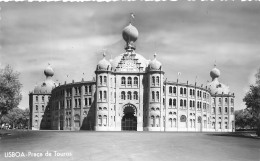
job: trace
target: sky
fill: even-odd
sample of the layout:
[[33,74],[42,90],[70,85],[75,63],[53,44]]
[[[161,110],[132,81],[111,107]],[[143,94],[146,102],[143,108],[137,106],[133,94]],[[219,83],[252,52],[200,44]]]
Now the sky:
[[125,43],[122,37],[122,29],[129,24],[130,13],[134,12],[135,18],[132,23],[139,30],[139,36],[136,42],[136,52],[142,55],[147,59],[153,59],[153,55],[157,52],[157,59],[162,63],[162,67],[165,72],[165,78],[170,81],[177,81],[177,72],[182,72],[178,80],[185,83],[194,84],[196,79],[198,85],[206,86],[207,81],[211,81],[210,72],[215,63],[221,72],[219,80],[230,87],[231,92],[235,94],[235,110],[246,108],[243,99],[251,84],[255,82],[254,74],[260,66],[260,36],[259,32],[260,20],[260,2],[242,2],[238,1],[232,2],[182,2],[177,2],[113,2],[105,3],[90,2],[78,3],[46,2],[37,3],[16,2],[0,3],[1,10],[0,33],[0,64],[2,68],[9,63],[16,71],[20,72],[20,80],[23,85],[22,92],[23,98],[19,106],[21,108],[29,108],[29,92],[33,90],[35,86],[45,80],[44,70],[50,63],[54,70],[53,80],[60,83],[85,80],[91,80],[96,76],[94,72],[98,61],[102,59],[102,51],[105,50],[107,54],[107,59],[113,58],[124,52]]

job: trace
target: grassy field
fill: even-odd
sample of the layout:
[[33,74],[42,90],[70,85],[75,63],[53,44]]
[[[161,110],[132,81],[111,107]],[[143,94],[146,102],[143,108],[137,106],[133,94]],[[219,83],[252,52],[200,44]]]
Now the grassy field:
[[[0,161],[6,161],[22,160],[31,161],[43,160],[52,161],[60,160],[65,161],[69,160],[82,161],[155,161],[199,161],[203,160],[208,161],[260,161],[260,139],[249,137],[243,137],[240,135],[217,133],[181,133],[159,132],[93,132],[81,131],[77,132],[55,131],[2,131],[2,133],[11,132],[10,136],[6,135],[2,135],[0,142]],[[52,156],[45,156],[47,154]],[[15,152],[15,154],[9,152]],[[23,153],[25,156],[21,156]]]

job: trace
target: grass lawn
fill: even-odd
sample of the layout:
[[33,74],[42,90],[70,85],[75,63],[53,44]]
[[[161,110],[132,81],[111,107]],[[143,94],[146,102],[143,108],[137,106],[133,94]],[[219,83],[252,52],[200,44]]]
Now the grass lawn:
[[[10,132],[13,135],[2,135],[0,142],[0,161],[6,161],[22,160],[31,161],[42,160],[53,161],[60,160],[65,161],[69,160],[82,161],[153,161],[199,161],[203,160],[208,161],[260,161],[260,138],[244,137],[240,137],[241,135],[218,133],[194,133],[160,132],[93,132],[81,131],[77,132],[55,131],[0,131],[0,133]],[[26,157],[6,157],[12,155],[7,152],[18,152],[16,156],[24,154]],[[53,155],[51,156],[44,156],[47,151]]]

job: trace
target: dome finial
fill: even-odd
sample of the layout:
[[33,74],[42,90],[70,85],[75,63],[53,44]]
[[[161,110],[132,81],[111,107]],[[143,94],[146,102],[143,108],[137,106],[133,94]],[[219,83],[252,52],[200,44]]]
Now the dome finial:
[[135,16],[133,12],[131,13],[130,14],[129,24],[133,23],[132,22],[133,19],[134,21],[135,17]]
[[50,77],[52,77],[54,74],[54,72],[50,64],[50,63],[47,64],[49,65],[45,68],[44,73],[47,78]]

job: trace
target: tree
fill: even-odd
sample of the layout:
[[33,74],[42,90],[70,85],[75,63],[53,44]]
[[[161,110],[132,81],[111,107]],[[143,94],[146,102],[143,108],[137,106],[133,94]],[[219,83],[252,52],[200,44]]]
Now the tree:
[[0,124],[6,124],[6,123],[10,125],[12,125],[13,128],[20,127],[18,128],[23,127],[25,127],[27,124],[27,118],[29,114],[29,109],[25,109],[25,110],[18,108],[14,108],[8,112],[8,114],[3,115],[0,121]]
[[246,95],[243,100],[243,101],[247,103],[246,104],[248,111],[250,111],[255,118],[256,118],[257,122],[257,135],[260,136],[260,85],[258,84],[256,85],[251,85],[250,88],[249,92]]
[[14,108],[18,107],[19,104],[22,98],[21,91],[22,84],[20,83],[19,78],[19,73],[13,70],[13,68],[9,65],[7,65],[4,69],[0,69],[0,118]]
[[257,124],[257,120],[255,116],[249,111],[251,110],[245,109],[243,110],[235,111],[235,119],[236,125],[235,123],[236,129],[253,129],[255,128]]

